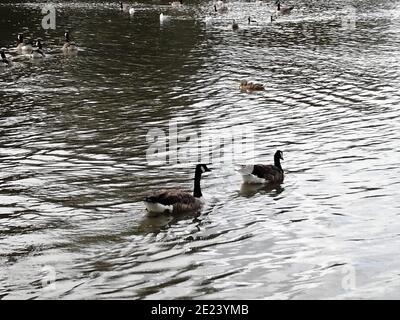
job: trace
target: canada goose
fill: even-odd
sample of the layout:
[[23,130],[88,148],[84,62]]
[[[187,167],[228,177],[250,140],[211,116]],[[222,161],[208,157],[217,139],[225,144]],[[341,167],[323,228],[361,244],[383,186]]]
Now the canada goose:
[[235,20],[233,20],[232,25],[232,29],[234,30],[238,30],[239,28],[239,27]]
[[0,66],[6,66],[10,64],[9,60],[7,60],[4,50],[1,50],[0,53],[1,60],[0,61]]
[[203,173],[211,171],[205,164],[198,164],[195,169],[194,188],[193,195],[190,193],[182,190],[176,189],[163,190],[145,198],[144,203],[148,211],[152,213],[164,213],[166,212],[176,214],[176,213],[197,211],[201,209],[203,205],[200,183],[201,177]]
[[282,183],[284,179],[284,172],[281,165],[280,160],[283,160],[283,151],[277,150],[274,156],[274,165],[264,165],[260,164],[250,165],[240,165],[240,168],[237,170],[241,173],[244,183],[251,183],[249,184],[258,183]]
[[79,51],[78,50],[78,49],[75,44],[75,43],[70,41],[70,38],[68,30],[64,35],[65,37],[65,42],[62,48],[62,50],[66,53],[70,53]]
[[248,23],[249,25],[253,23],[258,24],[256,20],[255,22],[255,20],[251,19],[250,15],[247,20],[248,20]]
[[247,80],[242,80],[240,83],[240,87],[238,88],[242,91],[260,91],[264,90],[264,86],[263,84],[248,82]]
[[19,53],[25,53],[23,54],[31,53],[33,49],[32,45],[30,44],[24,44],[23,34],[18,34],[17,41],[17,48],[16,48]]
[[284,15],[290,14],[291,12],[294,8],[294,6],[293,5],[289,6],[281,6],[280,1],[281,0],[278,0],[277,3],[277,14]]
[[43,58],[44,57],[44,53],[42,47],[41,41],[39,40],[37,40],[36,44],[37,48],[34,48],[31,53],[30,56],[30,57],[35,59],[39,58]]

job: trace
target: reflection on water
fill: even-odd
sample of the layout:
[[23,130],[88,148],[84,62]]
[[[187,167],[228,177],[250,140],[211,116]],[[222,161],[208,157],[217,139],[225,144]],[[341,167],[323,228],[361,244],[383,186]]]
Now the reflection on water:
[[[396,1],[363,1],[356,3],[357,22],[354,30],[343,25],[343,5],[341,1],[300,1],[294,13],[271,24],[269,5],[260,6],[254,2],[232,2],[228,13],[205,23],[206,16],[211,14],[210,3],[197,3],[177,11],[165,6],[139,4],[133,17],[121,13],[114,5],[105,3],[57,3],[57,29],[44,31],[40,25],[40,3],[0,4],[0,44],[14,60],[12,66],[1,70],[0,85],[0,298],[131,298],[140,299],[187,298],[278,298],[368,298],[397,297],[399,264],[395,259],[400,240],[399,206],[399,83],[400,3]],[[284,151],[285,184],[278,188],[243,187],[233,164],[212,162],[213,172],[201,182],[207,205],[201,213],[174,217],[154,217],[146,215],[141,201],[146,193],[168,185],[192,189],[193,165],[150,166],[146,161],[147,133],[152,128],[167,129],[170,120],[178,117],[189,119],[182,129],[195,132],[252,125],[255,129],[255,162],[270,163],[277,148]],[[17,56],[13,51],[19,31],[28,39],[42,38],[48,53],[43,62]],[[79,46],[78,56],[62,55],[63,32],[68,29]],[[241,79],[264,83],[267,90],[251,94],[242,93],[237,89]],[[53,288],[41,288],[49,267],[53,268],[57,279]],[[350,287],[343,284],[344,277],[355,273],[355,283]],[[160,27],[160,12],[172,17]],[[232,32],[231,19],[239,21],[239,31]],[[258,22],[247,25],[248,15]]]

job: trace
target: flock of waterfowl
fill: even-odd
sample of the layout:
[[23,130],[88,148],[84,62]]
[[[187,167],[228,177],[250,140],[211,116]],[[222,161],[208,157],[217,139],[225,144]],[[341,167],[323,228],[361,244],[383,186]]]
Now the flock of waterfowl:
[[[144,201],[146,207],[149,212],[158,213],[179,213],[189,211],[197,211],[202,208],[203,203],[200,182],[203,173],[211,171],[205,164],[200,164],[196,166],[195,173],[193,194],[187,192],[182,190],[172,189],[160,191],[146,197]],[[258,184],[279,184],[283,182],[284,178],[284,173],[280,161],[283,160],[283,151],[277,150],[274,156],[274,165],[268,165],[259,164],[253,165],[240,165],[238,169],[243,178],[243,183]],[[19,34],[17,38],[17,46],[15,51],[21,55],[27,55],[33,59],[39,59],[45,57],[45,53],[43,49],[41,39],[37,39],[34,46],[32,43],[25,43],[23,34]],[[65,40],[63,46],[58,49],[67,54],[73,53],[78,51],[77,46],[70,39],[70,34],[67,30],[64,35]],[[239,90],[247,92],[264,90],[264,85],[241,80]],[[271,14],[271,20],[275,20],[278,15],[288,14],[293,10],[293,6],[285,7],[281,5],[280,0],[276,0],[276,12]],[[214,13],[223,14],[229,11],[227,4],[220,0],[214,6]],[[119,2],[120,10],[132,15],[136,12],[133,6]],[[10,61],[6,56],[4,49],[0,50],[1,61],[1,65],[9,65]],[[171,2],[171,7],[178,8],[184,6],[183,0]],[[166,20],[170,17],[160,13],[160,23]],[[235,19],[232,24],[232,29],[236,31],[239,27]],[[248,23],[256,22],[248,17]]]
[[[173,189],[163,190],[154,193],[145,198],[144,203],[148,212],[153,213],[169,213],[174,214],[191,211],[199,211],[202,207],[204,203],[202,196],[200,183],[202,174],[211,170],[204,164],[198,164],[195,169],[195,173],[193,194],[179,189]],[[278,185],[284,181],[284,172],[281,165],[280,160],[283,160],[283,151],[277,150],[274,156],[274,164],[268,165],[261,164],[249,165],[239,165],[238,171],[242,176],[244,184],[259,184]],[[244,92],[259,91],[264,90],[264,85],[257,83],[248,82],[247,80],[242,80],[239,89]],[[280,0],[276,0],[277,7],[276,12],[271,13],[271,21],[276,20],[277,16],[289,14],[294,8],[294,6],[282,6]],[[229,9],[225,2],[219,1],[214,6],[214,12],[222,14],[227,13]],[[232,26],[232,30],[238,30],[240,25],[233,19]],[[174,6],[182,6],[184,1],[174,2]],[[248,24],[257,22],[248,17]],[[164,20],[164,16],[161,12],[160,21]],[[210,21],[211,17],[207,17],[206,22]]]
[[[30,43],[26,43],[24,40],[23,34],[18,34],[17,39],[17,45],[14,50],[17,55],[21,55],[30,57],[32,59],[41,59],[46,56],[45,52],[43,48],[41,39],[36,40],[35,44]],[[70,42],[70,35],[67,30],[64,35],[65,39],[63,46],[55,51],[61,51],[65,54],[72,54],[77,53],[78,49],[74,42]],[[1,66],[7,66],[11,65],[11,61],[6,57],[5,50],[1,48],[0,52],[1,58]]]
[[[165,213],[176,214],[187,212],[194,212],[198,211],[203,207],[204,203],[202,195],[200,182],[203,173],[211,171],[205,164],[198,164],[195,169],[194,188],[192,193],[178,189],[167,189],[156,192],[148,196],[144,199],[144,203],[148,212],[159,214]],[[274,164],[264,165],[266,164],[260,164],[238,165],[237,171],[240,173],[245,184],[263,184],[271,186],[277,186],[284,181],[284,172],[280,161],[283,160],[283,151],[277,150],[274,156]]]

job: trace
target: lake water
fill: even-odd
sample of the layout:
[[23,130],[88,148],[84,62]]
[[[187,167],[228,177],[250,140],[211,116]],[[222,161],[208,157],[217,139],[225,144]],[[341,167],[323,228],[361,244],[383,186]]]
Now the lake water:
[[[13,60],[12,66],[0,69],[0,294],[3,299],[287,299],[400,298],[400,263],[397,258],[400,241],[400,121],[400,1],[356,1],[354,8],[346,1],[300,0],[292,14],[271,23],[268,11],[273,2],[230,2],[228,14],[215,16],[211,24],[205,24],[205,18],[212,10],[212,2],[197,2],[179,10],[156,4],[137,4],[134,16],[119,11],[117,3],[61,2],[56,5],[56,30],[44,30],[41,25],[43,3],[0,3],[0,45]],[[243,126],[253,129],[254,152],[248,161],[271,164],[277,148],[284,152],[285,182],[277,189],[243,187],[234,162],[213,157],[209,166],[213,171],[203,177],[202,184],[206,204],[201,213],[176,216],[148,216],[141,201],[148,192],[171,186],[192,189],[194,163],[154,165],[146,160],[148,131],[156,128],[166,133],[175,120],[188,133],[239,132]],[[17,34],[22,32],[28,40],[41,37],[49,53],[43,61],[33,61],[14,52]],[[80,50],[76,56],[64,56],[60,50],[67,28]],[[238,89],[241,78],[264,83],[266,91],[242,94]],[[169,15],[170,19],[160,26],[159,12]],[[231,31],[232,18],[239,22],[239,31]],[[257,21],[248,26],[247,16]]]

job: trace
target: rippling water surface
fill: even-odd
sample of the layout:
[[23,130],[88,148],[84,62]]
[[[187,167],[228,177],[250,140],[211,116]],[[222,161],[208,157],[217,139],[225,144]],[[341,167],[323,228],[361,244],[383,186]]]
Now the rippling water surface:
[[[119,10],[113,3],[60,2],[57,6],[57,30],[42,30],[41,2],[0,4],[0,44],[13,59],[13,65],[0,71],[0,297],[7,299],[96,298],[164,299],[169,298],[220,299],[398,298],[400,293],[400,264],[397,260],[400,237],[399,101],[400,97],[400,1],[353,1],[357,20],[355,30],[342,24],[346,2],[342,1],[298,1],[294,14],[270,23],[269,10],[271,3],[230,2],[230,13],[214,18],[210,25],[204,22],[213,4],[205,2],[192,4],[180,10],[153,4],[137,4],[133,18]],[[146,160],[147,132],[157,127],[167,133],[170,120],[184,119],[179,128],[192,132],[251,126],[255,131],[255,162],[270,163],[276,149],[284,150],[285,183],[278,189],[244,188],[232,162],[212,161],[213,171],[201,181],[207,205],[200,214],[157,217],[148,216],[141,201],[147,193],[165,186],[192,188],[193,164],[151,166]],[[42,38],[49,53],[43,61],[35,62],[12,51],[18,32],[24,32],[26,39]],[[59,50],[66,28],[81,48],[77,56],[63,56]],[[249,94],[239,92],[238,83],[242,78],[266,84],[265,92]],[[43,288],[43,280],[51,273],[56,277],[55,285]],[[160,26],[159,12],[170,15],[171,19]],[[233,32],[230,25],[233,18],[240,23],[239,31]],[[258,22],[247,25],[249,15]]]

